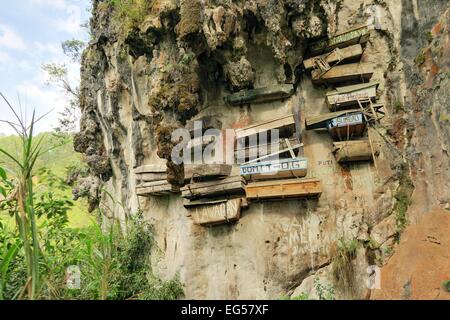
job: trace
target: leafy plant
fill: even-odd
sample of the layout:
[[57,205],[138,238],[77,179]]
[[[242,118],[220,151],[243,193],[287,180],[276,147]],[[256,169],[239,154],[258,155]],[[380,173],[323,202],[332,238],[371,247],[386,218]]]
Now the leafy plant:
[[450,292],[450,280],[446,280],[448,281],[444,281],[443,285],[445,289],[449,292]]
[[344,237],[338,240],[337,251],[334,258],[333,265],[333,271],[335,279],[337,283],[347,294],[352,295],[354,292],[354,287],[353,283],[354,277],[354,273],[352,261],[356,258],[356,254],[359,244],[358,239],[348,239]]

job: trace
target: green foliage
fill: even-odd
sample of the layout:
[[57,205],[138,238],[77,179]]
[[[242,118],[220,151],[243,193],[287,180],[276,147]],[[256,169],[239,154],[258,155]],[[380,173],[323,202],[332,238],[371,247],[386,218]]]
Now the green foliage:
[[319,278],[315,278],[314,280],[315,288],[316,291],[320,300],[335,300],[335,296],[334,289],[332,285],[325,285],[321,284]]
[[72,40],[67,40],[62,43],[62,49],[65,55],[71,58],[73,62],[80,62],[82,53],[86,45],[83,41],[75,39],[70,39]]
[[394,102],[393,106],[396,113],[401,112],[399,111],[404,111],[404,106],[402,102],[398,100]]
[[443,123],[448,122],[450,122],[450,116],[444,112],[443,111],[440,115],[439,120],[439,122]]
[[449,292],[450,292],[450,280],[446,280],[448,281],[444,281],[443,285],[445,289]]
[[359,243],[357,239],[348,239],[343,237],[338,241],[337,251],[333,263],[333,271],[336,282],[342,289],[345,292],[351,296],[354,292],[354,284],[353,286],[354,276],[353,264],[352,262],[356,257],[357,250],[359,246]]
[[416,57],[415,60],[414,60],[417,65],[420,66],[426,61],[426,58],[424,52],[419,53]]
[[132,29],[137,27],[143,22],[151,7],[154,0],[109,0],[109,4],[113,7],[113,19],[118,22],[118,23],[125,33]]
[[302,301],[306,300],[310,300],[310,299],[309,295],[305,293],[301,293],[299,296],[291,297],[290,301],[291,300],[300,300]]

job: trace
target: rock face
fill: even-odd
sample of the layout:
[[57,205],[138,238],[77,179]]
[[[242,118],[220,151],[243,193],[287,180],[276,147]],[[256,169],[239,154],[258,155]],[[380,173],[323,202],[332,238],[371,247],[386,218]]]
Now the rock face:
[[372,299],[378,299],[450,299],[450,294],[444,286],[444,282],[450,280],[450,234],[448,231],[450,228],[450,212],[442,210],[437,210],[424,216],[420,224],[409,227],[403,235],[400,243],[393,256],[381,271],[381,288],[378,290],[373,290]]
[[[82,68],[81,131],[75,138],[75,149],[85,155],[93,178],[84,180],[78,194],[88,196],[92,205],[100,204],[106,216],[123,220],[140,210],[154,224],[159,250],[152,254],[154,267],[162,277],[180,276],[188,299],[275,299],[286,295],[307,293],[313,298],[320,298],[316,287],[331,284],[335,298],[368,298],[371,292],[366,288],[367,266],[386,263],[406,224],[419,222],[433,207],[450,207],[449,114],[449,12],[445,1],[436,1],[352,0],[301,1],[279,0],[228,1],[224,0],[157,0],[131,17],[122,13],[107,0],[94,0],[91,24],[92,41],[84,54]],[[374,79],[380,82],[380,102],[385,104],[388,116],[378,129],[377,139],[383,145],[374,163],[365,162],[343,165],[337,163],[332,153],[332,140],[327,133],[307,131],[303,133],[304,152],[310,163],[309,176],[323,180],[323,194],[320,200],[270,202],[250,205],[236,224],[206,228],[195,226],[188,217],[180,196],[141,198],[136,197],[136,178],[132,170],[143,165],[167,163],[168,181],[175,185],[183,184],[185,170],[171,161],[171,131],[184,127],[189,120],[210,117],[219,119],[223,128],[237,129],[253,123],[287,115],[299,105],[302,118],[329,112],[324,97],[330,89],[312,85],[310,77],[301,71],[308,41],[321,36],[330,36],[369,21],[376,25],[362,59],[375,69]],[[229,106],[224,101],[224,97],[239,90],[286,84],[295,84],[296,92],[290,99],[251,106]],[[101,186],[113,197],[100,195]],[[238,175],[239,168],[235,165],[233,172]]]

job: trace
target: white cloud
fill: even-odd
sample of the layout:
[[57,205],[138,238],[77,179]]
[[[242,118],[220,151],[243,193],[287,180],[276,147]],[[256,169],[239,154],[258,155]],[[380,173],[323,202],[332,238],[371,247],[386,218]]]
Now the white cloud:
[[13,29],[8,26],[4,25],[0,25],[0,47],[9,48],[7,49],[24,50],[26,47],[25,42]]
[[72,34],[79,34],[82,29],[81,24],[82,24],[82,20],[81,8],[74,5],[70,5],[65,8],[65,12],[69,16],[64,18],[59,18],[54,21],[54,25],[58,30],[66,32]]
[[54,8],[62,10],[68,7],[70,5],[64,0],[27,0],[29,1],[31,5],[41,5],[54,7]]
[[61,54],[62,53],[62,49],[60,44],[56,43],[44,43],[37,41],[36,40],[33,44],[34,49],[42,53],[49,53],[55,56],[57,56]]

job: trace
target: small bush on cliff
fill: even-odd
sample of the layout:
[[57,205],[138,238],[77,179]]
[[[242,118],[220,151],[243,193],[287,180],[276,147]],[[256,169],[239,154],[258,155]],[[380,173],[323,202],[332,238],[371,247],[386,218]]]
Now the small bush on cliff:
[[449,292],[450,292],[450,280],[448,280],[444,282],[443,285],[445,289]]
[[359,244],[358,239],[348,239],[343,237],[339,240],[333,264],[333,271],[336,283],[343,291],[352,296],[354,292],[353,279],[354,281],[354,273],[352,261],[356,258],[356,254]]
[[139,26],[143,22],[149,11],[154,1],[152,0],[109,0],[114,10],[113,18],[118,22],[120,22],[121,27],[126,31]]

